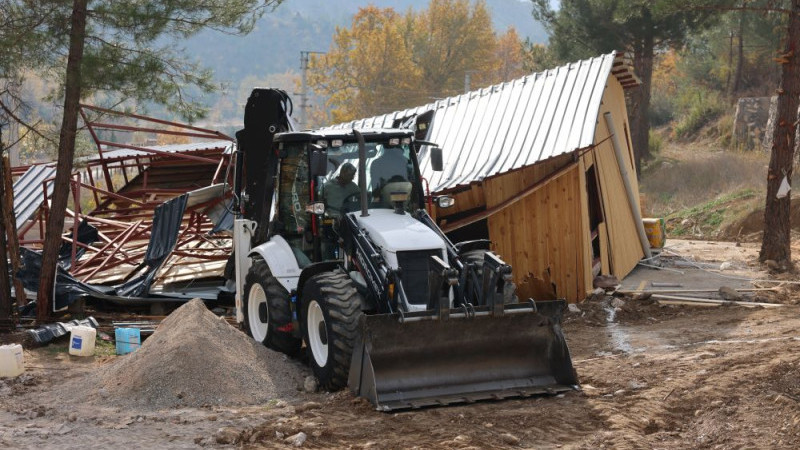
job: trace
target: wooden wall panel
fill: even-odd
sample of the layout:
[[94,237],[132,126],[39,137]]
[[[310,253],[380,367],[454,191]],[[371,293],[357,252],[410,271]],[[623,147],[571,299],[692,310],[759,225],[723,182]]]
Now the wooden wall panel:
[[[514,269],[515,282],[520,286],[520,296],[531,295],[525,292],[525,279],[529,273],[542,280],[549,270],[550,278],[556,286],[556,294],[573,302],[583,299],[586,291],[584,272],[584,244],[581,215],[580,166],[575,167],[522,200],[489,217],[488,222],[490,235],[495,249]],[[572,161],[570,157],[561,159],[488,179],[484,183],[488,208],[500,203],[515,193],[557,171],[560,167]]]
[[625,106],[623,89],[617,80],[612,75],[608,81],[602,104],[598,116],[598,122],[595,133],[595,141],[601,143],[592,151],[597,167],[597,173],[601,188],[603,206],[608,236],[608,253],[610,257],[611,273],[621,280],[632,270],[644,255],[639,239],[633,215],[622,179],[614,150],[603,115],[607,111],[611,112],[622,145],[627,167],[637,202],[639,201],[636,174],[633,162],[632,147],[628,134],[624,130],[629,128]]

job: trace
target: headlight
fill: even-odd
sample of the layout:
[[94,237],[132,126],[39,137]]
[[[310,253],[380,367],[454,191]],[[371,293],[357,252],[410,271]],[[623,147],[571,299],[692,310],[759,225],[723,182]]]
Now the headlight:
[[446,196],[441,196],[437,197],[436,201],[439,208],[448,208],[454,205],[456,200],[452,197],[445,195]]

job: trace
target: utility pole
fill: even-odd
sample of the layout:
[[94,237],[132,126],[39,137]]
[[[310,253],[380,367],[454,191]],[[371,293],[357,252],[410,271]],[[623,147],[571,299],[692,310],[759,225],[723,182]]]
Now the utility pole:
[[466,70],[465,72],[464,85],[464,92],[465,94],[469,92],[470,91],[471,79],[471,75],[477,71],[475,70]]
[[300,99],[299,110],[300,114],[298,118],[299,124],[304,127],[307,127],[307,109],[309,105],[308,103],[307,82],[307,73],[311,54],[325,54],[325,52],[309,51],[301,51],[301,91],[299,94]]

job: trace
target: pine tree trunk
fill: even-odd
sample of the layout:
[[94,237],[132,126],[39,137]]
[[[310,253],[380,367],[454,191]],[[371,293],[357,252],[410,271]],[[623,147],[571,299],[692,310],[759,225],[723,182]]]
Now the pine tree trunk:
[[37,300],[37,320],[42,322],[48,319],[53,297],[59,249],[61,245],[65,214],[70,191],[69,185],[73,164],[78,117],[78,110],[81,93],[81,62],[83,54],[86,24],[87,0],[74,0],[71,18],[70,44],[67,63],[65,86],[64,109],[58,150],[55,183],[46,230]]
[[790,194],[781,199],[775,197],[785,174],[791,184],[793,155],[796,144],[795,140],[798,117],[798,105],[800,101],[800,0],[793,0],[785,49],[782,59],[781,83],[778,92],[776,125],[773,134],[773,143],[768,171],[763,240],[759,257],[759,261],[773,260],[782,266],[791,266],[790,203]]
[[650,159],[649,144],[649,131],[650,127],[649,110],[651,95],[651,84],[653,68],[654,50],[654,39],[651,33],[644,38],[634,53],[634,69],[641,80],[641,84],[635,96],[636,109],[631,119],[632,133],[631,137],[634,148],[635,164],[638,176],[641,171],[641,161]]
[[731,92],[735,95],[740,89],[743,70],[744,52],[743,37],[744,39],[744,26],[746,15],[746,11],[740,11],[740,16],[738,34],[738,55],[733,84]]

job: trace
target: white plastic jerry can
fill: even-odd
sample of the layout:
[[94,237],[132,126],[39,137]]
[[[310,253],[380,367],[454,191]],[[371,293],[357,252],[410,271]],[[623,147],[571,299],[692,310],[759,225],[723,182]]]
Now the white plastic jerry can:
[[24,359],[22,346],[18,344],[12,344],[10,345],[0,345],[0,378],[7,377],[16,377],[24,372]]
[[96,331],[94,328],[86,326],[76,326],[72,328],[70,336],[69,353],[70,355],[79,356],[92,356],[94,353],[96,337]]

